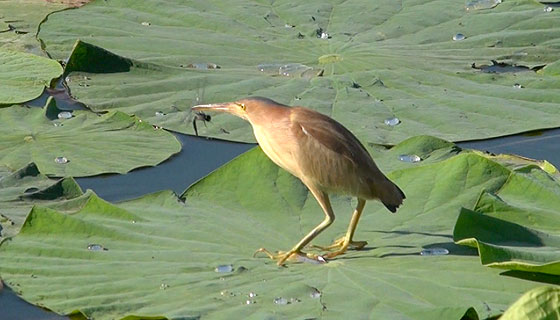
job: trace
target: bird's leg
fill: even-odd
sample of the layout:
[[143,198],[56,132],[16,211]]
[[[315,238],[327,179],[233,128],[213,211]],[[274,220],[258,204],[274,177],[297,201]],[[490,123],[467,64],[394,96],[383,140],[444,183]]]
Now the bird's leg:
[[272,260],[277,260],[277,264],[281,266],[288,260],[298,259],[298,257],[306,257],[320,262],[324,262],[323,258],[313,254],[305,253],[300,250],[303,248],[332,223],[335,217],[327,193],[318,190],[317,188],[308,186],[309,189],[314,196],[325,213],[325,219],[303,238],[290,250],[286,252],[279,252],[276,256],[264,248],[259,249],[254,253],[262,252],[269,256]]
[[337,249],[339,250],[328,253],[324,256],[327,258],[332,258],[343,253],[350,247],[357,249],[362,249],[368,243],[365,241],[353,241],[352,239],[360,217],[363,210],[366,202],[364,199],[358,198],[358,203],[356,208],[352,216],[347,232],[345,236],[341,238],[336,240],[333,244],[322,249],[330,250]]

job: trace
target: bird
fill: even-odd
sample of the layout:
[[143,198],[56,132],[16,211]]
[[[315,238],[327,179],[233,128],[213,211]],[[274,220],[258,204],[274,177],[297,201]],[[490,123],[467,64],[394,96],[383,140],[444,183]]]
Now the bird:
[[[255,138],[264,153],[277,165],[301,180],[315,198],[325,214],[325,218],[293,247],[287,251],[278,251],[277,255],[264,248],[258,249],[255,254],[262,252],[282,266],[289,260],[301,261],[306,258],[323,263],[346,252],[348,248],[361,249],[367,245],[367,241],[354,241],[353,237],[359,220],[367,200],[377,199],[390,211],[395,213],[405,198],[404,192],[381,172],[364,146],[349,130],[340,123],[326,115],[306,107],[285,105],[264,97],[249,97],[231,102],[209,104],[193,106],[192,110],[196,112],[223,112],[242,118],[251,124]],[[329,194],[339,194],[357,197],[357,205],[352,215],[346,234],[329,246],[321,248],[328,252],[323,255],[302,252],[304,248],[317,236],[334,222],[335,216],[329,198]]]

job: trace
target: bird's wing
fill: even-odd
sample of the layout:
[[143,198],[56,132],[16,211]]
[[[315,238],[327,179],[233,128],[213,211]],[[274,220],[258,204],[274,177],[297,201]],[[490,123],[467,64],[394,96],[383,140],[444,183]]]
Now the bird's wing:
[[292,129],[300,137],[306,137],[336,153],[343,156],[358,166],[364,165],[369,166],[371,159],[370,155],[365,148],[351,132],[339,123],[327,116],[315,111],[309,109],[296,107],[292,109],[291,117],[293,126]]

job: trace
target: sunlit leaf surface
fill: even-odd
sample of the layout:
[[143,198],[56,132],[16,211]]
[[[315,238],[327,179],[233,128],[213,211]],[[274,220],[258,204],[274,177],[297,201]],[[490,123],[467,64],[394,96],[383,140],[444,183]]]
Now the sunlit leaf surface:
[[[53,100],[49,100],[49,106],[44,109],[16,106],[0,109],[0,137],[0,165],[5,165],[14,170],[30,162],[35,162],[41,173],[53,176],[85,176],[111,172],[124,173],[141,166],[156,165],[180,150],[181,146],[172,134],[118,111],[113,111],[101,116],[88,111],[74,111],[74,115],[66,114],[72,117],[59,119],[60,113]],[[54,120],[48,119],[53,111]]]
[[14,51],[5,51],[0,48],[0,106],[26,102],[40,96],[45,87],[50,86],[51,80],[61,75],[63,70],[59,63],[53,60],[30,54]]
[[[416,163],[400,163],[388,174],[407,194],[406,202],[396,214],[390,214],[380,203],[368,202],[355,238],[369,242],[365,250],[351,252],[326,264],[294,263],[283,269],[265,257],[252,257],[254,250],[262,246],[272,250],[287,250],[322,219],[323,215],[315,200],[298,180],[276,166],[257,148],[232,161],[192,186],[182,196],[183,202],[173,193],[165,191],[113,205],[92,194],[84,206],[72,215],[43,207],[33,208],[19,235],[0,245],[0,272],[5,282],[26,300],[64,314],[78,310],[95,319],[113,319],[128,316],[164,316],[172,319],[209,318],[281,318],[358,318],[366,315],[372,318],[425,319],[465,319],[486,318],[500,314],[524,292],[541,284],[499,274],[501,270],[483,267],[475,249],[454,244],[452,234],[461,207],[475,208],[483,190],[493,194],[503,189],[514,171],[477,153],[459,150],[451,144],[433,138],[419,137],[396,146],[396,153],[421,154],[423,160]],[[313,243],[326,245],[344,233],[356,200],[335,195],[332,200],[338,220]],[[381,168],[390,168],[389,162],[396,162],[394,151],[373,150]],[[439,255],[419,254],[437,251],[449,254]]]
[[[560,55],[558,14],[560,10],[544,11],[544,5],[532,0],[505,1],[488,10],[466,10],[464,0],[442,1],[308,1],[297,3],[288,0],[271,2],[251,0],[222,1],[171,1],[159,2],[131,0],[127,1],[96,1],[79,9],[54,13],[42,24],[38,37],[44,41],[47,51],[57,59],[67,59],[77,38],[103,48],[131,61],[130,70],[114,70],[104,65],[104,59],[91,51],[75,58],[86,61],[88,81],[83,81],[83,72],[71,73],[69,79],[73,93],[96,110],[119,109],[173,130],[192,134],[190,106],[202,102],[223,102],[254,95],[265,96],[286,104],[308,106],[333,117],[369,142],[395,144],[411,136],[427,134],[455,141],[486,138],[530,130],[560,126],[560,113],[558,109],[560,80],[554,67],[540,67],[556,64]],[[213,125],[200,129],[203,134],[229,140],[254,141],[247,123],[229,116],[215,116]]]

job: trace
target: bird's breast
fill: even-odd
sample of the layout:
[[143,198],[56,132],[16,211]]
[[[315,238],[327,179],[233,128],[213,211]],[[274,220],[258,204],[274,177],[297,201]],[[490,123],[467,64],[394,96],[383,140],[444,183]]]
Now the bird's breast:
[[274,128],[271,130],[270,126],[265,130],[259,126],[253,126],[254,134],[259,145],[265,154],[276,164],[294,175],[299,177],[299,171],[297,162],[295,156],[297,150],[295,150],[296,146],[289,130],[282,128]]

